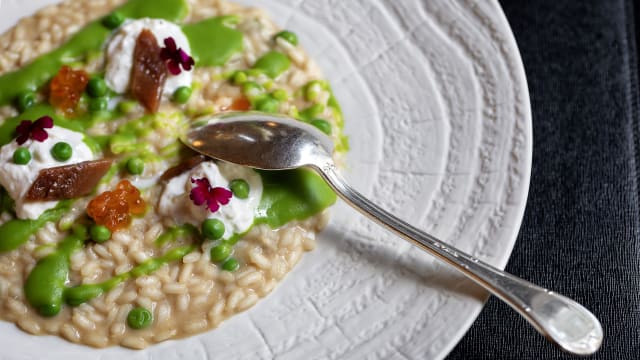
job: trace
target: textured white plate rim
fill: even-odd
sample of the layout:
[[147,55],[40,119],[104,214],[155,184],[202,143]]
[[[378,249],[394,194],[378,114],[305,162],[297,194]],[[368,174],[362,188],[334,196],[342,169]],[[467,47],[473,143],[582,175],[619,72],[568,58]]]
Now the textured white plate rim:
[[[526,127],[523,131],[529,136],[524,153],[527,157],[522,161],[528,165],[522,169],[527,171],[522,174],[523,183],[521,187],[524,190],[518,195],[518,199],[522,204],[526,204],[530,182],[531,163],[532,151],[532,127],[530,102],[525,72],[514,37],[505,15],[497,0],[493,0],[494,7],[497,11],[496,15],[499,23],[494,24],[504,31],[508,32],[509,36],[506,42],[510,52],[515,55],[509,60],[515,62],[516,70],[514,73],[515,80],[521,84],[522,88],[522,105],[525,110],[523,116],[525,120]],[[492,261],[495,266],[501,268],[505,267],[512,251],[524,216],[525,206],[518,207],[518,212],[514,218],[514,225],[511,229],[511,240],[507,245],[503,247],[501,255]],[[441,356],[450,352],[468,330],[471,325],[475,320],[483,307],[484,302],[479,302],[470,310],[472,316],[469,316],[463,326],[459,326],[457,332],[453,333],[455,339],[452,338],[442,349]],[[34,11],[42,5],[38,1],[28,2],[31,6],[26,6],[20,11],[25,15]],[[11,21],[7,22],[0,18],[0,32],[2,32],[8,27],[12,25]],[[2,6],[2,0],[0,0],[0,10]]]
[[[525,152],[527,155],[526,164],[526,173],[522,175],[524,180],[523,189],[520,195],[521,202],[526,205],[528,198],[530,183],[533,146],[533,135],[532,118],[529,89],[523,62],[515,37],[504,12],[497,0],[492,0],[496,5],[501,24],[509,33],[508,45],[511,49],[513,54],[517,54],[514,59],[517,63],[518,70],[517,72],[518,80],[522,85],[523,96],[522,101],[526,110],[525,117],[526,127],[525,131],[529,136],[530,141],[526,142],[526,147]],[[504,269],[510,257],[516,242],[524,216],[526,206],[522,206],[518,209],[518,213],[512,235],[513,240],[503,255],[494,265],[501,269]]]
[[[508,45],[516,56],[513,60],[517,62],[517,79],[522,85],[523,96],[522,100],[526,111],[524,115],[526,120],[526,127],[525,132],[529,135],[530,141],[527,142],[525,152],[527,156],[526,162],[528,166],[525,167],[527,172],[523,176],[524,181],[523,188],[520,198],[523,204],[527,203],[530,184],[533,146],[533,137],[532,116],[529,89],[523,62],[516,40],[510,25],[502,8],[497,0],[492,0],[495,4],[501,24],[500,25],[509,32]],[[472,310],[473,314],[469,316],[465,324],[459,327],[460,331],[455,334],[456,338],[447,344],[441,353],[443,356],[450,353],[465,335],[476,320],[484,307],[490,295],[491,294],[487,294],[483,301],[476,307]],[[500,269],[504,269],[509,260],[517,239],[523,220],[526,206],[520,206],[511,235],[512,240],[501,257],[495,261],[494,266]]]

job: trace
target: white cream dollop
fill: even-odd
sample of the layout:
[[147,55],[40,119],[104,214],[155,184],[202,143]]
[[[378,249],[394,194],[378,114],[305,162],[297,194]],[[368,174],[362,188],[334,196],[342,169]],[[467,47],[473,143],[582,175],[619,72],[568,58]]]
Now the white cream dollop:
[[[22,145],[18,145],[15,140],[5,145],[0,148],[0,184],[5,188],[9,195],[15,202],[15,209],[17,217],[21,219],[36,219],[45,211],[56,206],[57,201],[25,201],[24,197],[42,169],[78,163],[96,159],[91,149],[83,141],[84,137],[82,133],[77,132],[57,126],[50,129],[46,129],[49,138],[42,142],[30,139]],[[72,147],[72,155],[67,161],[57,161],[51,154],[51,149],[57,142],[66,142]],[[13,162],[13,154],[18,147],[27,148],[32,156],[29,163],[25,165],[18,165]]]
[[[133,66],[133,59],[134,51],[138,36],[145,29],[150,30],[154,35],[160,46],[164,48],[164,39],[171,37],[175,40],[177,46],[189,54],[191,53],[189,42],[179,26],[166,20],[158,19],[142,18],[144,19],[128,20],[120,27],[116,31],[109,40],[106,49],[106,69],[105,80],[110,89],[118,93],[123,94],[129,89],[131,71]],[[168,74],[163,89],[163,96],[169,97],[180,87],[184,86],[191,87],[192,79],[192,71],[182,71],[177,75]]]
[[[189,223],[199,228],[202,222],[208,218],[219,219],[225,226],[225,233],[222,239],[227,239],[236,234],[243,233],[249,229],[253,223],[256,210],[261,200],[263,189],[261,177],[253,170],[245,167],[223,162],[216,164],[212,162],[204,162],[189,171],[173,178],[167,183],[160,198],[158,210],[161,215],[171,217],[178,223]],[[189,197],[193,185],[190,178],[198,179],[204,177],[208,179],[212,187],[222,187],[227,188],[230,181],[236,179],[244,179],[249,185],[250,189],[248,198],[242,199],[233,196],[227,205],[221,205],[218,211],[212,213],[203,205],[197,207]]]

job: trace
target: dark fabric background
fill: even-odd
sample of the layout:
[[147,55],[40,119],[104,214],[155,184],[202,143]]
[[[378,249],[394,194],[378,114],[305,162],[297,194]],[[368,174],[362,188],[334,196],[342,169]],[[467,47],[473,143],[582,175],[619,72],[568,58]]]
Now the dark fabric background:
[[[602,322],[605,334],[604,346],[592,359],[640,359],[640,255],[637,158],[637,75],[637,60],[633,2],[620,0],[501,0],[502,5],[517,40],[526,70],[531,96],[534,136],[532,176],[528,203],[520,234],[507,267],[508,271],[575,299],[594,312]],[[507,306],[492,298],[468,333],[447,359],[556,359],[573,358],[550,345]]]

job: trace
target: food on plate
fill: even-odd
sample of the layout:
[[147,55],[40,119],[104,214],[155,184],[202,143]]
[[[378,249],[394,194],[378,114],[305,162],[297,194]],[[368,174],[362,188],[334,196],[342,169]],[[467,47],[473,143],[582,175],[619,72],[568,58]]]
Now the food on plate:
[[253,110],[287,114],[316,126],[334,139],[337,159],[348,149],[340,107],[314,62],[305,54],[294,32],[278,28],[262,10],[217,0],[108,0],[104,1],[72,0],[44,9],[0,37],[0,317],[33,334],[55,334],[73,342],[99,347],[118,345],[139,349],[153,343],[207,331],[231,315],[247,309],[272,290],[304,253],[314,248],[316,234],[327,224],[327,209],[337,197],[317,175],[305,170],[268,173],[208,159],[189,150],[177,139],[191,121],[218,112]]

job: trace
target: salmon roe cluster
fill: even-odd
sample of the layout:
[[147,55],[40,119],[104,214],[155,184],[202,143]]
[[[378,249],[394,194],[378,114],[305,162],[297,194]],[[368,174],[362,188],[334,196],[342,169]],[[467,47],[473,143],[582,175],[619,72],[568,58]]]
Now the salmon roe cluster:
[[220,110],[225,111],[229,110],[232,111],[245,111],[250,110],[251,106],[250,102],[249,101],[246,97],[242,96],[243,97],[236,98],[233,102],[230,107],[222,109]]
[[123,180],[119,182],[114,190],[104,192],[90,201],[87,207],[87,214],[99,225],[103,225],[113,232],[117,230],[125,228],[129,226],[131,222],[131,215],[140,215],[144,214],[146,206],[144,201],[141,197],[140,191],[127,180]]
[[50,88],[49,101],[52,106],[68,114],[74,113],[78,103],[89,81],[89,76],[84,70],[74,70],[68,66],[63,66],[52,80],[50,84]]

